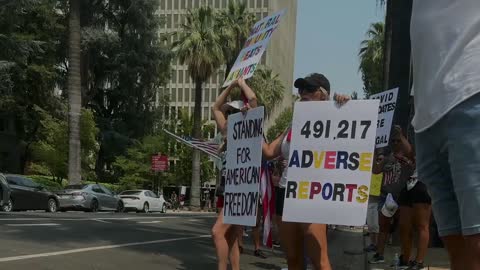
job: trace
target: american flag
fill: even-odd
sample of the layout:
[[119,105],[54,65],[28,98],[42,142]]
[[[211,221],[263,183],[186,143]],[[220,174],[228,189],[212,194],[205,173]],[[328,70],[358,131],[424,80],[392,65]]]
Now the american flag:
[[216,143],[212,141],[205,141],[198,139],[190,137],[184,136],[179,136],[165,129],[163,131],[178,141],[189,146],[193,148],[201,151],[216,159],[221,159],[219,155],[218,154],[219,144]]
[[272,227],[273,217],[275,209],[275,195],[273,191],[274,187],[271,176],[271,170],[269,162],[263,162],[261,171],[260,188],[263,210],[263,244],[271,249],[273,245],[272,236]]

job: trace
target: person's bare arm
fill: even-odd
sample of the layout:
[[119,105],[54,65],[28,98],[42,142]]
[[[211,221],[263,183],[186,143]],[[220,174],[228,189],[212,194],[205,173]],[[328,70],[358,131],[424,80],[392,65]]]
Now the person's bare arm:
[[256,94],[254,92],[248,85],[245,80],[242,77],[238,79],[238,85],[241,89],[241,90],[245,97],[248,101],[249,106],[252,108],[254,108],[258,106]]
[[286,131],[280,135],[273,141],[270,143],[263,142],[262,149],[263,156],[265,159],[270,160],[274,159],[280,156],[281,154],[281,146],[282,142],[288,131]]
[[222,110],[222,106],[226,103],[227,99],[227,98],[230,94],[232,89],[237,85],[237,82],[235,81],[223,91],[222,92],[217,98],[215,102],[212,107],[212,114],[217,125],[218,131],[219,129],[222,134],[222,135],[226,136],[227,130],[227,120],[226,116]]

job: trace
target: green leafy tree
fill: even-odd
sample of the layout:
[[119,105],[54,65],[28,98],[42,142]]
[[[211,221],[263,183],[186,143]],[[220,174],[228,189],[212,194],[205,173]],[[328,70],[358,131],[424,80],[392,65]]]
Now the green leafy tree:
[[[201,118],[202,86],[208,79],[220,66],[223,60],[223,55],[221,41],[217,32],[216,22],[213,10],[209,7],[202,7],[195,10],[190,10],[186,15],[186,22],[179,33],[179,40],[173,44],[173,49],[180,62],[187,66],[189,74],[195,84],[195,99],[193,129],[192,136],[195,138],[201,138]],[[200,207],[200,152],[195,150],[192,157],[191,205],[194,207]]]
[[229,1],[227,8],[218,12],[216,19],[217,32],[221,42],[226,67],[225,78],[226,78],[250,33],[251,29],[256,21],[255,14],[249,12],[245,1]]
[[384,22],[378,22],[373,24],[372,24],[366,34],[367,39],[361,42],[361,48],[359,52],[360,62],[359,70],[362,74],[362,78],[364,85],[364,93],[366,98],[369,98],[369,96],[383,91],[383,84],[384,78],[383,74],[384,52],[384,42],[385,38],[384,27]]
[[282,82],[278,74],[275,73],[270,69],[266,67],[262,67],[256,71],[253,77],[250,81],[250,85],[255,92],[259,103],[265,106],[265,111],[268,118],[277,106],[281,105],[283,101],[285,91],[285,87]]
[[[38,110],[39,117],[41,118],[39,132],[41,139],[37,142],[33,143],[32,147],[33,151],[33,159],[34,163],[30,170],[30,173],[50,175],[57,183],[62,183],[62,179],[67,178],[68,172],[68,157],[69,141],[67,116],[66,109],[64,105],[65,111],[63,118],[57,118],[53,117],[44,111]],[[96,140],[98,130],[96,126],[92,112],[88,110],[82,110],[80,121],[80,125],[82,129],[80,137],[82,147],[81,151],[82,167],[82,171],[85,176],[92,175],[95,158],[96,153],[98,149],[98,144]]]
[[293,116],[293,111],[292,107],[289,107],[283,110],[276,119],[273,125],[268,129],[267,134],[267,138],[270,142],[272,141],[280,135],[291,125]]

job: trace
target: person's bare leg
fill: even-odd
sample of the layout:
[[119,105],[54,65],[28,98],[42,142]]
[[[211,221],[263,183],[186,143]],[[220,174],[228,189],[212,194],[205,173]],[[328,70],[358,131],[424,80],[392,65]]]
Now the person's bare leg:
[[430,236],[430,219],[432,210],[430,204],[419,204],[421,203],[413,205],[415,223],[419,234],[417,253],[415,260],[419,262],[423,263],[427,253]]
[[465,236],[465,241],[466,247],[465,249],[467,253],[466,257],[468,258],[468,264],[466,269],[476,269],[474,270],[480,269],[480,234],[476,234],[476,235]]
[[386,217],[382,214],[379,211],[379,221],[380,231],[378,235],[377,244],[377,253],[383,256],[387,240],[389,238],[390,232],[391,223],[391,218]]
[[369,232],[369,235],[371,244],[372,244],[376,246],[377,244],[377,238],[378,234],[376,233]]
[[223,223],[223,207],[219,212],[217,220],[212,229],[212,237],[216,250],[217,257],[218,263],[218,270],[227,270],[229,253],[229,247],[226,236],[228,230],[230,229],[231,225]]
[[260,223],[261,223],[259,211],[257,211],[257,220],[256,225],[252,230],[252,236],[255,249],[255,250],[259,250],[261,248],[260,233],[260,227],[261,229]]
[[230,262],[232,270],[240,270],[240,261],[239,236],[243,237],[243,232],[242,227],[234,225],[230,227],[230,228],[227,232],[227,236],[226,236],[230,252]]
[[326,224],[302,224],[305,236],[305,242],[306,250],[307,254],[316,270],[332,270],[330,263],[328,255],[328,246],[327,239]]
[[281,244],[285,251],[287,259],[288,269],[291,270],[304,270],[304,259],[303,261],[304,242],[303,240],[304,236],[303,231],[299,223],[282,222],[280,231],[281,235]]
[[449,257],[451,265],[451,270],[464,270],[468,269],[469,270],[474,268],[468,268],[467,261],[468,263],[468,257],[469,253],[466,246],[466,241],[462,235],[453,235],[451,236],[441,237],[446,247]]
[[400,223],[401,249],[401,253],[403,256],[403,261],[408,263],[411,259],[413,240],[412,231],[414,222],[413,217],[413,208],[406,206],[401,206],[399,212],[400,210]]

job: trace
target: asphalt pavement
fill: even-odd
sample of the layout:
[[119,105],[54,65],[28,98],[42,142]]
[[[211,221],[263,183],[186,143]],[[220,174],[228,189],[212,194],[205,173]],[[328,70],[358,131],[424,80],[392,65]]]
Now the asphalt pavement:
[[[64,213],[18,212],[16,213],[0,213],[0,270],[16,269],[53,270],[111,270],[132,269],[136,270],[151,269],[173,270],[192,269],[216,269],[216,258],[209,231],[215,219],[215,213],[171,213],[163,214],[157,213],[143,214],[70,212]],[[351,269],[360,270],[364,269],[365,257],[362,252],[363,238],[360,232],[342,231],[331,231],[329,235],[329,253],[334,269]],[[286,262],[280,250],[264,250],[269,258],[265,259],[254,257],[250,239],[244,239],[245,253],[241,259],[242,264],[241,269],[249,270],[278,269],[286,268]]]

